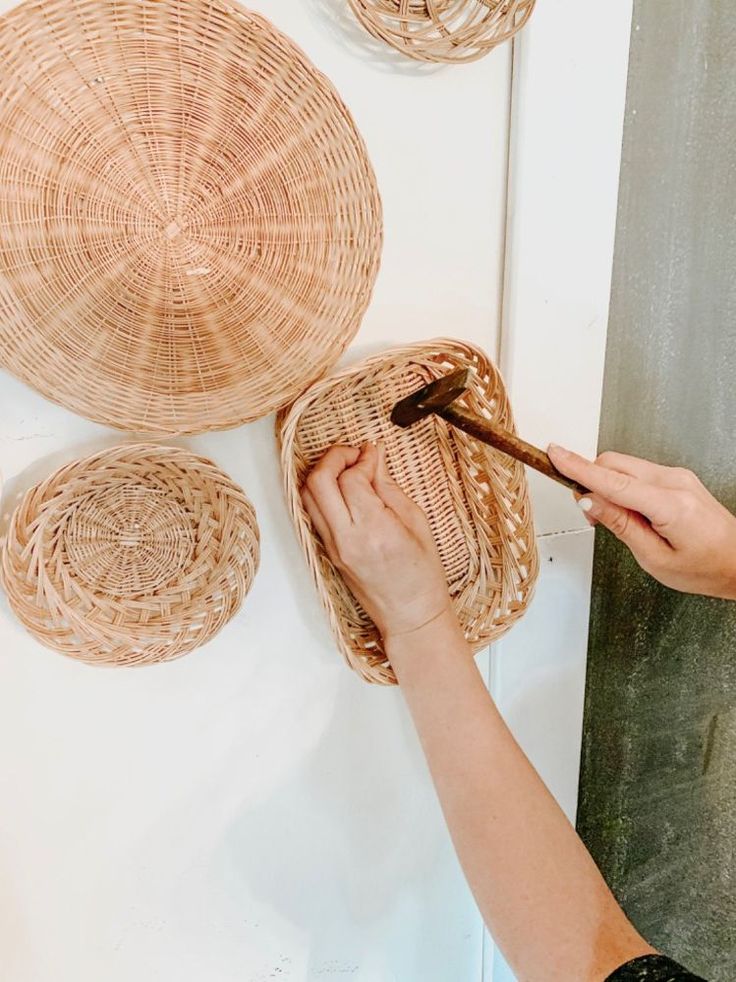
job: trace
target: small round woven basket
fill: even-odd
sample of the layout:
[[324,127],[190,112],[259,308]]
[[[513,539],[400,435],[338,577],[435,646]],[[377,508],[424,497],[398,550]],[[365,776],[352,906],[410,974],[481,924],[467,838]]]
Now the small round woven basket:
[[509,39],[520,30],[531,16],[536,0],[349,0],[350,5],[359,21],[369,33],[409,57],[419,61],[435,63],[459,63],[477,60],[499,44]]
[[471,388],[462,400],[464,407],[508,429],[514,429],[510,404],[500,375],[484,353],[472,345],[448,339],[396,348],[317,382],[288,409],[277,420],[286,497],[298,537],[340,649],[350,666],[369,682],[392,684],[397,681],[384,652],[380,635],[327,556],[301,503],[300,492],[310,468],[335,442],[357,446],[368,440],[384,440],[391,475],[427,515],[446,572],[452,600],[469,643],[477,651],[506,632],[526,610],[538,572],[538,556],[524,466],[433,416],[403,430],[389,421],[394,403],[434,379],[461,367],[473,369]]
[[382,239],[381,206],[373,171],[354,121],[331,83],[286,36],[263,18],[223,0],[28,0],[0,19],[0,364],[50,399],[91,419],[127,430],[157,434],[190,433],[230,427],[267,414],[290,401],[334,363],[357,331],[377,275]]
[[166,661],[181,656],[211,639],[237,612],[253,581],[259,562],[259,534],[253,507],[240,489],[210,461],[179,448],[138,444],[114,447],[63,467],[27,492],[13,514],[2,553],[1,578],[11,606],[21,623],[43,644],[65,654],[92,664],[129,665]]

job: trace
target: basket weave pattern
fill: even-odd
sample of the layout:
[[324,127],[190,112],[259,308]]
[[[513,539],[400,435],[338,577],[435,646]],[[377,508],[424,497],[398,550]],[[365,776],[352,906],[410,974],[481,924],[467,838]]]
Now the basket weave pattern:
[[207,642],[237,612],[255,576],[259,559],[259,537],[254,510],[242,491],[210,461],[178,448],[142,444],[114,447],[63,467],[27,492],[13,514],[2,554],[1,578],[11,606],[21,622],[41,643],[80,660],[96,664],[129,665],[171,660]]
[[434,63],[457,63],[477,60],[499,44],[508,40],[524,26],[532,13],[536,0],[349,0],[350,5],[360,23],[375,37],[388,43],[391,47],[416,60]]
[[442,339],[433,342],[397,348],[318,382],[279,417],[278,424],[286,496],[297,534],[340,648],[349,665],[367,681],[390,684],[397,680],[385,656],[377,629],[359,605],[328,558],[299,500],[301,487],[313,464],[335,443],[358,445],[368,440],[384,439],[392,476],[428,517],[448,580],[453,603],[469,643],[477,651],[501,635],[524,613],[538,573],[538,556],[523,465],[431,416],[407,429],[398,429],[388,419],[394,403],[431,380],[462,366],[474,369],[472,388],[462,399],[466,408],[513,430],[511,409],[500,375],[482,351],[468,344]]
[[99,422],[142,433],[190,433],[233,426],[269,413],[292,400],[338,358],[357,330],[377,275],[382,238],[381,207],[373,171],[351,116],[331,84],[289,39],[261,17],[221,0],[28,0],[0,20],[0,364],[50,399]]

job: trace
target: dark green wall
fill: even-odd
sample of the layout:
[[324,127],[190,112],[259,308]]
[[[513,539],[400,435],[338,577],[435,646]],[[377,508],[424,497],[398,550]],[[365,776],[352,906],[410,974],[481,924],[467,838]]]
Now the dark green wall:
[[[600,446],[691,467],[723,502],[736,511],[736,2],[725,0],[636,0],[635,7]],[[676,594],[650,580],[611,536],[597,532],[578,827],[609,882],[640,930],[655,944],[715,982],[736,981],[736,604]]]

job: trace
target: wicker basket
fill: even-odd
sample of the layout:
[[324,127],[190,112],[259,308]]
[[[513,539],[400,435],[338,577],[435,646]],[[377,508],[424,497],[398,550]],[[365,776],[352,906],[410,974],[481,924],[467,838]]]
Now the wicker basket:
[[42,643],[72,657],[95,664],[128,665],[165,661],[178,657],[205,643],[235,615],[252,583],[259,561],[259,537],[254,510],[242,491],[210,461],[178,448],[140,444],[114,447],[63,467],[26,493],[12,516],[2,555],[1,578],[11,606],[21,622]]
[[409,57],[419,61],[435,63],[459,63],[477,60],[499,44],[509,39],[520,30],[531,16],[536,0],[348,0],[359,21],[369,33]]
[[311,467],[335,442],[356,445],[375,439],[385,440],[391,475],[427,515],[439,549],[455,607],[470,645],[477,651],[501,635],[524,613],[538,573],[538,556],[523,466],[432,416],[404,431],[390,423],[390,412],[395,402],[433,379],[461,366],[474,369],[472,388],[462,401],[467,408],[512,429],[511,409],[501,377],[483,352],[468,344],[442,339],[394,349],[318,382],[278,418],[282,465],[287,498],[296,531],[339,646],[349,665],[367,681],[389,684],[397,681],[385,655],[378,632],[328,558],[301,504],[300,490]]
[[228,427],[265,415],[292,400],[337,359],[356,332],[372,291],[382,242],[381,209],[374,174],[354,122],[332,85],[291,41],[261,17],[222,0],[27,0],[0,21],[0,364],[52,400],[99,422],[144,433],[190,433]]

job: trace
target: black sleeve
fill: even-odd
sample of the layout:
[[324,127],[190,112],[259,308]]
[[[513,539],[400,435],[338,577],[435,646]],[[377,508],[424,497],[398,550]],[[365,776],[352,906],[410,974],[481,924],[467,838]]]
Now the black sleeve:
[[702,978],[691,973],[670,959],[660,955],[648,955],[632,960],[609,975],[605,982],[706,982]]

